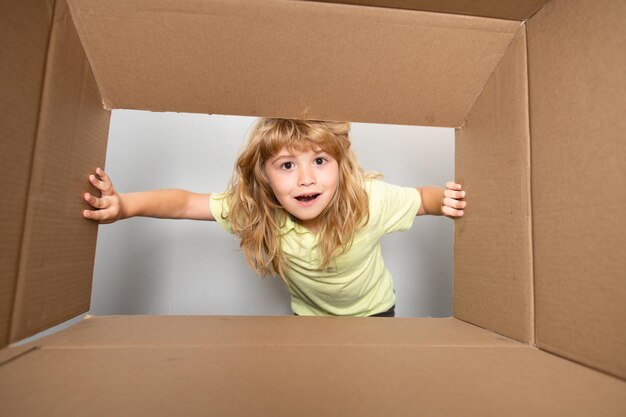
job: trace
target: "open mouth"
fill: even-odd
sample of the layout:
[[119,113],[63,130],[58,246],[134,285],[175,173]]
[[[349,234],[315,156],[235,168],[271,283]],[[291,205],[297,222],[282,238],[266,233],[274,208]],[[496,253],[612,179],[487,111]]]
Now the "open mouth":
[[316,194],[311,194],[303,195],[295,197],[298,201],[303,202],[309,202],[317,198],[320,194],[321,193],[314,193]]

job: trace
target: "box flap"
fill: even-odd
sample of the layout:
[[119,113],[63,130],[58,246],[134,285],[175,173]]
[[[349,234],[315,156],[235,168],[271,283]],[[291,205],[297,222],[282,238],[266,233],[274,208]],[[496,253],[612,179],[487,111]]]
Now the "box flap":
[[29,415],[64,416],[161,415],[208,416],[374,416],[387,415],[412,417],[422,413],[435,417],[466,416],[482,416],[619,417],[626,408],[626,383],[533,348],[457,347],[413,347],[388,345],[384,346],[229,346],[162,348],[125,348],[57,349],[39,350],[0,369],[0,400],[5,417]]
[[97,225],[82,218],[81,212],[87,206],[82,200],[82,194],[90,188],[86,176],[97,166],[102,166],[105,158],[109,113],[101,108],[97,89],[64,1],[58,1],[55,6],[53,27],[51,31],[33,154],[20,258],[16,293],[13,311],[10,341],[17,341],[87,311],[90,303],[92,275],[96,241]]
[[19,358],[40,348],[38,345],[29,344],[28,345],[12,347],[3,349],[0,349],[0,367],[1,367],[13,360],[17,360]]
[[464,217],[455,221],[455,237],[453,315],[458,318],[521,341],[533,343],[533,294],[530,189],[530,142],[528,112],[528,94],[526,44],[525,31],[522,27],[474,106],[464,127],[456,131],[455,158],[456,179],[467,191],[469,208]]
[[624,138],[626,130],[626,43],[626,2],[554,0],[528,22],[530,98],[532,145],[532,196],[537,346],[626,379],[626,256],[626,217],[620,212],[626,204],[626,142]]
[[0,195],[4,196],[0,210],[0,347],[8,345],[16,285],[23,226],[36,132],[40,101],[54,2],[55,1],[35,1],[1,2],[0,7],[0,15],[2,19],[0,42],[0,92],[0,114],[2,130],[2,139],[0,143]]
[[522,21],[528,19],[550,0],[484,0],[478,1],[456,0],[314,0],[322,2],[372,6],[447,13],[478,16]]
[[[423,413],[432,416],[476,415],[485,416],[618,416],[626,407],[626,383],[617,379],[519,343],[483,345],[457,338],[454,343],[436,346],[431,343],[449,338],[451,328],[476,328],[453,319],[318,318],[287,317],[281,318],[175,318],[168,325],[164,317],[138,319],[125,330],[124,318],[96,321],[86,320],[91,326],[120,327],[124,336],[117,336],[119,345],[112,346],[99,336],[100,346],[46,346],[0,367],[0,402],[4,416],[31,415],[67,416],[76,415],[109,416],[113,415],[258,416],[317,416],[378,415],[412,416]],[[219,340],[235,339],[238,344],[179,345],[175,338],[206,332],[200,339],[210,339],[210,329],[230,328],[234,333],[215,336]],[[123,339],[138,341],[129,328],[140,329],[145,325],[153,332],[155,342],[132,346]],[[353,344],[335,344],[333,337],[348,339],[337,328],[354,329]],[[252,344],[244,341],[270,341],[262,335],[264,329],[278,338],[275,343]],[[416,343],[405,344],[409,333],[429,335]],[[187,330],[169,333],[176,328],[175,320]],[[485,341],[499,336],[484,331]],[[393,332],[388,330],[395,322],[397,326]],[[283,334],[274,333],[281,328],[286,329]],[[387,333],[376,333],[376,327]]]
[[519,22],[423,12],[295,1],[255,0],[232,2],[217,1],[155,2],[151,0],[70,0],[72,13],[103,98],[106,107],[150,110],[353,121],[459,127],[519,27]]
[[417,346],[495,346],[524,347],[515,341],[453,318],[398,318],[393,320],[334,317],[273,317],[253,316],[247,317],[225,316],[107,316],[95,317],[91,316],[68,329],[37,341],[37,345],[58,348],[72,347],[169,346],[218,346],[241,345],[251,346],[262,345],[309,345],[314,344],[350,346],[364,344],[385,345],[390,343]]

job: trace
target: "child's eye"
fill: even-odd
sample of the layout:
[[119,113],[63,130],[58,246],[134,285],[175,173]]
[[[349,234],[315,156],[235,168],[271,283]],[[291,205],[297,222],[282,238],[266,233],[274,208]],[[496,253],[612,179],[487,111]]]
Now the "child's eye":
[[295,165],[291,162],[286,162],[281,165],[281,168],[288,170],[292,169],[294,166]]
[[326,159],[322,157],[319,157],[315,159],[314,162],[315,165],[323,165],[326,161]]

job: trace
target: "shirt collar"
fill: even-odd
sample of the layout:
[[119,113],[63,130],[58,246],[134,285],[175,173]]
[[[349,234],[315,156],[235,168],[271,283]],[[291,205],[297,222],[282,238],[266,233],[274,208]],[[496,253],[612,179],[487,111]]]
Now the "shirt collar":
[[285,222],[281,229],[282,233],[281,234],[285,235],[293,230],[297,233],[302,234],[304,233],[313,234],[312,232],[295,221],[291,215],[287,214],[285,218]]

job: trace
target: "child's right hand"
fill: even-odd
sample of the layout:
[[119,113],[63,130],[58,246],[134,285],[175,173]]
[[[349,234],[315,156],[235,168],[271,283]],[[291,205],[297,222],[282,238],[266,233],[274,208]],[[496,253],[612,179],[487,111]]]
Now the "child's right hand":
[[85,201],[96,210],[83,210],[83,217],[103,224],[112,223],[123,218],[123,212],[122,201],[119,194],[115,190],[109,177],[101,168],[96,168],[96,174],[89,175],[89,182],[101,192],[101,196],[97,197],[89,193],[84,194]]

